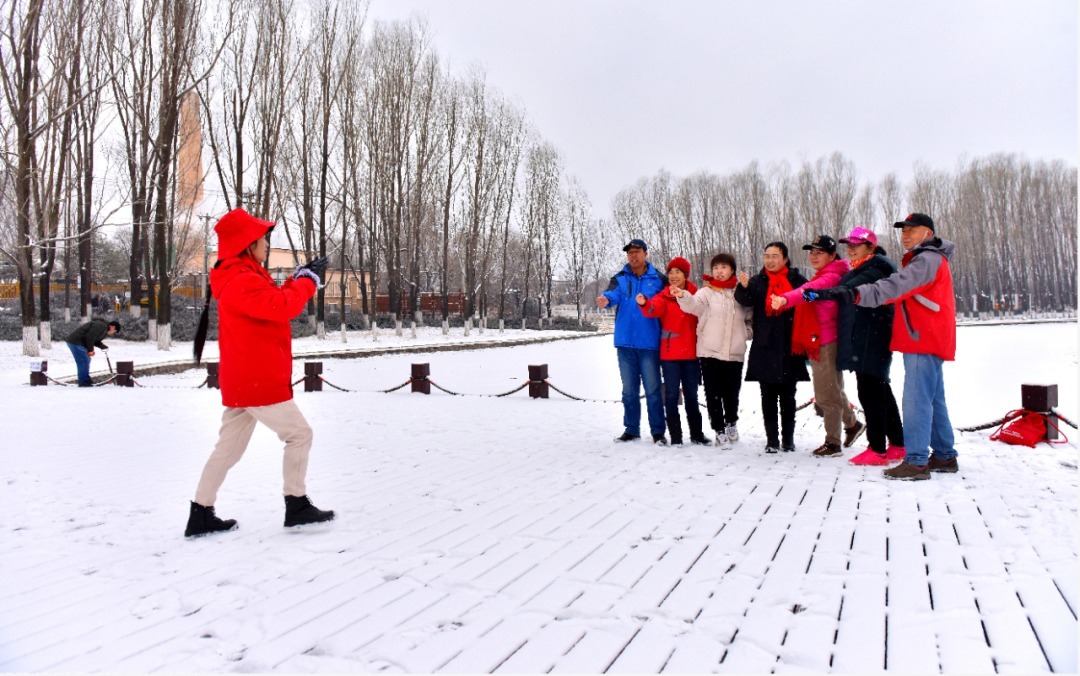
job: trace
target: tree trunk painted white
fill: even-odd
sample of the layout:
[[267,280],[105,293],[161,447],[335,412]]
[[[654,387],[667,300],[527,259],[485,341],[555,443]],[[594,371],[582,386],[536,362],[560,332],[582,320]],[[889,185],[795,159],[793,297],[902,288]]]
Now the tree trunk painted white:
[[449,325],[448,320],[443,320],[442,323],[442,334],[445,336],[449,334]]
[[501,318],[500,317],[499,324],[499,332],[500,334],[504,333],[505,329],[505,320]]
[[326,327],[324,321],[316,321],[316,334],[318,340],[326,340]]
[[49,321],[39,323],[39,330],[41,349],[48,350],[52,349],[51,334],[51,322]]
[[411,339],[417,339],[417,323],[414,319],[411,323]]
[[70,322],[71,320],[71,309],[65,306],[64,311],[64,321],[66,322]]
[[403,334],[402,324],[400,318],[395,318],[395,336],[401,337]]
[[377,322],[372,321],[370,329],[371,336],[372,342],[377,342],[378,338],[378,327]]
[[418,310],[414,313],[414,322],[417,323],[421,323],[423,322],[423,318],[422,311]]
[[138,318],[141,312],[141,308],[137,303],[129,306],[129,312],[132,317]]
[[347,344],[347,326],[343,321],[341,328],[341,341],[343,344]]
[[471,318],[466,318],[464,322],[464,336],[469,336],[470,332]]
[[36,357],[40,355],[40,351],[38,337],[38,331],[37,327],[29,327],[23,326],[23,355]]
[[157,349],[160,351],[170,351],[171,345],[171,323],[161,324],[156,327],[156,333]]
[[85,312],[83,316],[88,317],[92,316],[93,309],[92,311],[92,305],[88,303],[85,307]]
[[148,319],[148,339],[152,341],[157,341],[157,323],[156,319]]
[[522,330],[526,329],[527,325],[527,320],[524,316],[521,321],[521,328]]
[[484,334],[486,322],[486,318],[480,317],[478,320],[479,332],[482,336]]

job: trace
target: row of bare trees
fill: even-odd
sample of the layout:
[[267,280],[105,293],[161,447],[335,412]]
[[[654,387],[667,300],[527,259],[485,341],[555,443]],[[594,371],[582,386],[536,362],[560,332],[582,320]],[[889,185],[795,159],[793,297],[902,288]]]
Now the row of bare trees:
[[1032,161],[1009,153],[961,161],[954,171],[937,171],[920,165],[905,185],[892,173],[875,183],[860,181],[854,163],[838,153],[799,165],[780,164],[763,169],[755,162],[740,171],[725,176],[704,172],[678,179],[663,170],[618,192],[612,203],[615,225],[620,237],[645,237],[654,263],[678,254],[690,259],[696,270],[705,270],[711,256],[720,251],[734,252],[742,268],[757,268],[765,244],[776,239],[787,242],[797,263],[807,264],[798,248],[820,233],[838,238],[855,225],[866,225],[877,231],[880,242],[896,260],[902,252],[891,224],[916,210],[933,216],[939,235],[956,243],[958,249],[952,264],[959,309],[970,312],[1006,307],[1018,311],[1075,309],[1077,301],[1077,171],[1059,161]]
[[[340,278],[358,279],[363,309],[371,315],[377,294],[388,294],[391,313],[402,319],[405,297],[414,309],[421,291],[441,291],[444,323],[451,291],[464,291],[467,314],[508,318],[551,311],[557,278],[564,271],[579,303],[587,280],[598,275],[606,232],[592,215],[588,197],[566,172],[559,151],[537,134],[523,110],[489,86],[482,70],[456,75],[433,49],[423,20],[367,24],[363,6],[343,0],[99,0],[1,0],[4,103],[0,127],[7,152],[0,173],[0,207],[16,227],[0,227],[0,256],[17,264],[25,353],[49,346],[49,289],[58,250],[66,278],[79,273],[80,312],[89,313],[95,241],[102,226],[120,224],[119,238],[128,245],[131,313],[140,313],[139,299],[148,294],[149,330],[162,350],[170,347],[171,293],[208,223],[235,206],[276,222],[297,264],[314,255],[331,255]],[[328,302],[345,303],[343,284],[321,290],[309,309],[321,337]]]

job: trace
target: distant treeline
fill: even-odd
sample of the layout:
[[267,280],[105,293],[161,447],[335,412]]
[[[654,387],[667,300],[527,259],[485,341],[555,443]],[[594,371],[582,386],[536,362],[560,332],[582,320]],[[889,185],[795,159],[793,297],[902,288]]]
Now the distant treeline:
[[764,244],[776,239],[788,243],[794,264],[809,268],[800,247],[820,232],[838,238],[855,225],[869,226],[879,234],[879,242],[897,262],[902,252],[892,223],[917,210],[933,216],[939,236],[957,243],[957,252],[952,265],[959,310],[967,312],[1002,308],[1020,311],[1059,310],[1077,307],[1077,170],[1060,161],[1032,161],[1012,153],[961,161],[954,171],[938,171],[920,165],[906,184],[890,173],[877,183],[859,181],[854,163],[838,153],[796,168],[783,163],[763,170],[756,161],[737,173],[722,175],[705,172],[678,178],[662,171],[619,192],[613,200],[614,221],[622,237],[643,237],[650,243],[650,259],[658,266],[675,254],[689,258],[698,272],[717,251],[731,251],[745,269],[758,269]]

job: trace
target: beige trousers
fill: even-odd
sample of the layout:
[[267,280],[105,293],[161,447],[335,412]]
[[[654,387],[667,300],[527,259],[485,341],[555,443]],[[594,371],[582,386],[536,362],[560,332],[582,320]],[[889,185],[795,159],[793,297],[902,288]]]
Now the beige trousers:
[[810,360],[815,401],[824,412],[824,422],[827,442],[840,445],[842,441],[841,434],[841,426],[848,428],[855,426],[858,420],[845,394],[843,372],[836,369],[837,342],[821,346],[819,360]]
[[283,465],[284,495],[301,496],[306,495],[305,479],[309,453],[313,438],[313,432],[294,400],[290,400],[269,406],[225,409],[218,441],[204,468],[195,495],[195,502],[204,506],[213,506],[216,500],[217,493],[228,472],[240,459],[244,453],[257,423],[262,423],[278,435],[279,439],[285,443]]

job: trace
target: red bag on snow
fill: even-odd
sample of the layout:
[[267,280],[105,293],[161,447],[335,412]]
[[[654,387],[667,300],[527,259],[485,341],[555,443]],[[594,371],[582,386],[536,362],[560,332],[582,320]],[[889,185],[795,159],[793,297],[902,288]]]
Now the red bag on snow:
[[[999,440],[1012,445],[1021,445],[1034,448],[1038,442],[1043,441],[1051,443],[1047,438],[1047,428],[1048,422],[1045,415],[1039,413],[1022,409],[1018,409],[1007,413],[999,427],[990,437],[991,440]],[[1054,443],[1064,443],[1068,440],[1062,432],[1062,440]],[[1061,430],[1054,425],[1055,429]]]

